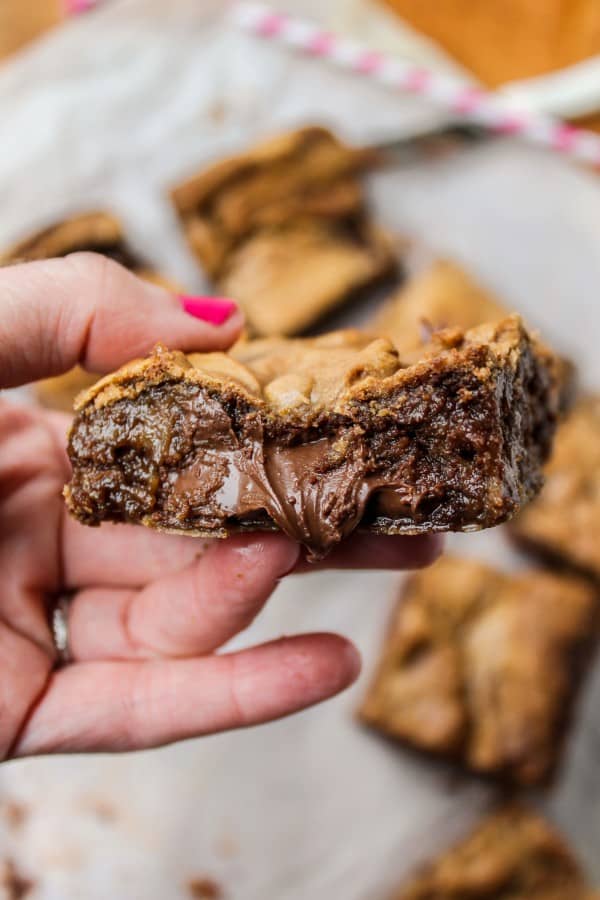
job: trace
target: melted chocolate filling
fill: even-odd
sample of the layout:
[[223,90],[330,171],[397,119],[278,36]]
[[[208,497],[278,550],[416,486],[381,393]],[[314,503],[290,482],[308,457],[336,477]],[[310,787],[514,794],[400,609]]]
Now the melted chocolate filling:
[[357,527],[389,533],[417,533],[427,531],[468,530],[494,525],[510,516],[539,486],[540,447],[535,442],[536,422],[528,416],[522,397],[515,397],[512,380],[491,387],[474,379],[465,403],[465,373],[453,380],[419,384],[398,398],[386,398],[385,407],[395,406],[395,415],[378,415],[372,403],[358,404],[351,417],[332,416],[300,425],[281,420],[223,392],[215,396],[190,381],[147,387],[137,399],[125,398],[97,410],[91,405],[78,415],[68,447],[74,468],[68,503],[79,519],[91,525],[105,520],[136,521],[162,529],[220,535],[242,530],[280,529],[304,544],[317,559]]

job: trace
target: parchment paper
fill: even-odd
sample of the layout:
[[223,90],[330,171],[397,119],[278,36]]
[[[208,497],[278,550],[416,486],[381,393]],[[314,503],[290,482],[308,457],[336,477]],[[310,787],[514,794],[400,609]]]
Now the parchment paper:
[[[400,577],[387,574],[328,573],[287,579],[259,620],[235,644],[242,647],[284,633],[333,628],[353,638],[364,653],[365,672],[358,685],[338,699],[274,725],[126,757],[59,758],[16,762],[0,768],[0,812],[10,800],[25,804],[28,816],[19,828],[0,825],[0,845],[38,885],[31,896],[45,900],[176,900],[187,896],[185,883],[195,876],[212,876],[234,900],[376,900],[417,863],[467,828],[490,798],[490,789],[474,779],[458,778],[361,730],[352,713],[365,688]],[[221,27],[218,2],[141,0],[116,1],[54,33],[0,71],[0,245],[74,208],[109,207],[122,215],[138,248],[192,290],[203,282],[184,246],[164,190],[204,161],[246,144],[253,136],[305,121],[326,121],[355,141],[376,141],[412,128],[433,115],[429,109]],[[579,362],[586,383],[599,386],[600,180],[555,158],[506,141],[487,144],[447,160],[378,174],[369,183],[380,219],[433,251],[455,256],[545,331],[548,337]],[[600,881],[600,676],[597,671],[588,682],[562,776],[554,789],[537,801],[568,834],[592,874]],[[499,532],[453,538],[452,548],[505,565],[521,565]],[[309,12],[310,2],[284,5]]]

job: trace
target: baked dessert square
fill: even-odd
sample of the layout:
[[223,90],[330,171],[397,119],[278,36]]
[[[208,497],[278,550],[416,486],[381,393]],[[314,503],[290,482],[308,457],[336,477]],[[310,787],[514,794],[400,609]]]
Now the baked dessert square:
[[[396,292],[371,319],[366,325],[370,332],[390,338],[396,347],[403,362],[410,363],[421,359],[436,332],[451,327],[457,327],[465,330],[490,322],[498,322],[508,316],[511,310],[487,288],[483,286],[458,264],[441,258],[412,278]],[[570,361],[554,353],[539,342],[539,352],[547,354],[549,363],[553,368],[561,411],[567,410],[573,402],[576,391],[576,370]]]
[[430,352],[420,363],[403,368],[390,341],[371,338],[357,331],[336,332],[313,339],[266,339],[239,343],[229,354],[183,354],[159,348],[148,358],[134,362],[101,381],[79,400],[68,445],[74,474],[65,494],[71,512],[84,523],[97,524],[104,520],[137,522],[163,530],[218,537],[245,530],[282,530],[306,546],[314,558],[322,556],[356,528],[388,534],[473,530],[495,525],[511,517],[541,486],[541,466],[550,450],[556,415],[550,372],[518,316],[467,332],[451,331],[438,334]]
[[[88,212],[56,223],[19,242],[0,255],[0,266],[66,256],[72,253],[84,251],[95,252],[113,259],[146,280],[176,292],[178,287],[170,280],[154,270],[129,247],[122,225],[118,218],[105,212]],[[76,367],[63,375],[40,381],[35,386],[36,397],[43,406],[72,413],[74,399],[78,393],[94,384],[98,377]]]
[[191,248],[218,290],[235,298],[245,311],[250,331],[256,336],[289,335],[301,333],[357,291],[383,278],[395,267],[391,244],[386,235],[369,222],[363,192],[356,175],[375,162],[373,151],[350,148],[325,129],[312,126],[274,137],[239,155],[217,162],[173,190],[172,198]]
[[351,227],[346,223],[309,219],[270,229],[263,229],[247,239],[231,259],[228,267],[219,281],[219,290],[240,302],[252,332],[258,335],[286,335],[302,333],[329,311],[358,290],[378,280],[389,267],[390,255],[388,240],[382,231],[366,222],[357,222]]
[[471,560],[443,557],[429,570],[412,576],[397,605],[374,680],[359,713],[365,723],[416,748],[452,760],[477,773],[498,777],[523,786],[547,781],[558,763],[580,678],[593,643],[597,598],[596,590],[582,579],[538,571],[508,575]]
[[554,450],[545,471],[545,487],[530,509],[524,510],[511,525],[511,533],[523,548],[533,551],[546,560],[581,572],[595,579],[600,579],[600,395],[582,397],[558,430]]
[[588,885],[580,866],[564,840],[545,819],[526,807],[511,805],[501,808],[484,818],[468,837],[427,866],[416,877],[394,895],[394,900],[495,900],[593,900],[597,896]]
[[172,200],[184,224],[193,249],[197,252],[207,272],[213,276],[219,275],[225,260],[241,239],[260,228],[278,226],[300,218],[314,216],[327,220],[362,213],[363,197],[356,175],[374,162],[373,151],[351,148],[340,141],[327,129],[315,126],[309,126],[264,140],[247,151],[216,162],[172,190]]
[[480,3],[469,0],[436,0],[430,3],[419,0],[380,0],[398,13],[412,26],[437,42],[449,53],[486,84],[494,87],[506,82],[539,76],[569,66],[600,53],[600,7],[595,0],[486,0]]

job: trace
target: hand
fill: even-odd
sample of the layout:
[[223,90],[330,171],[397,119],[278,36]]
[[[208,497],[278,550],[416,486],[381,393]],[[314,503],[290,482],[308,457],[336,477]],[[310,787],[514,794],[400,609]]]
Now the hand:
[[[0,759],[51,752],[133,750],[217,731],[268,721],[327,698],[350,684],[359,671],[358,654],[350,643],[336,635],[316,634],[286,638],[240,652],[216,655],[217,648],[250,624],[283,576],[300,566],[300,548],[282,534],[261,534],[211,542],[158,534],[140,527],[103,525],[101,529],[85,528],[68,516],[60,493],[70,471],[64,447],[69,417],[20,407],[4,401],[0,407],[0,682]],[[0,269],[0,382],[5,388],[66,371],[78,362],[92,371],[108,371],[149,350],[157,340],[184,350],[224,349],[238,336],[243,320],[238,310],[221,306],[220,326],[186,314],[177,298],[159,288],[145,284],[113,262],[91,254],[78,254],[62,259]],[[328,566],[392,568],[418,567],[434,560],[439,544],[424,538],[385,538],[353,537],[327,560]],[[54,600],[69,591],[74,597],[68,614],[72,663],[59,669],[47,616]]]

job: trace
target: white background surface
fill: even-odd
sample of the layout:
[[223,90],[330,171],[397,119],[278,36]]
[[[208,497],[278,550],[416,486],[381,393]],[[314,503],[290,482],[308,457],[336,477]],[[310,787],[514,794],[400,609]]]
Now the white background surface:
[[[1,848],[38,882],[33,897],[45,900],[175,900],[186,897],[185,880],[202,874],[214,877],[234,900],[376,900],[414,865],[466,827],[489,798],[489,788],[470,778],[457,778],[359,729],[351,715],[366,685],[399,579],[389,574],[328,574],[288,579],[257,623],[236,642],[242,646],[284,633],[332,628],[352,637],[364,653],[365,673],[356,688],[334,701],[275,725],[127,757],[60,758],[13,763],[0,768],[0,799],[24,802],[30,814],[18,832],[0,824]],[[202,281],[180,238],[164,189],[204,161],[285,125],[325,120],[358,142],[396,135],[433,115],[416,103],[224,29],[215,15],[221,4],[196,0],[118,0],[62,29],[0,70],[0,245],[74,208],[105,206],[121,213],[138,248],[192,290]],[[439,252],[456,256],[579,362],[585,383],[599,386],[600,179],[539,152],[498,141],[441,162],[376,175],[369,182],[378,214],[387,224]],[[591,872],[600,882],[600,672],[589,681],[560,783],[538,801],[567,832]],[[500,533],[455,537],[453,547],[507,565],[516,564]],[[284,5],[303,12],[318,4],[299,0]]]

